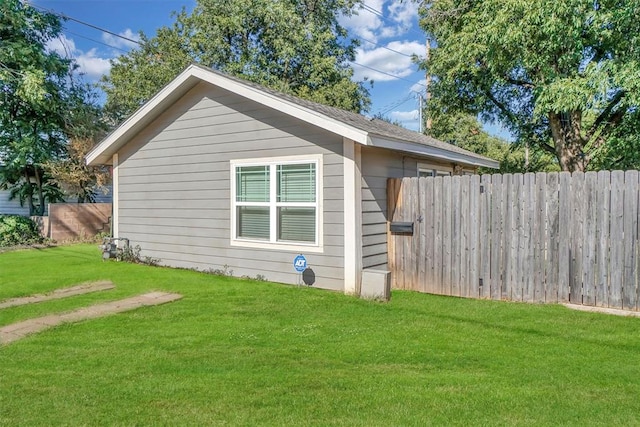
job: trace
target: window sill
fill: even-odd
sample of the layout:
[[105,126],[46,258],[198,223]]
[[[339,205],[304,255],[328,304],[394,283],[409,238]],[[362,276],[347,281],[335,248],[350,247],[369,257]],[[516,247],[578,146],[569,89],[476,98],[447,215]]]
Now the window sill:
[[275,243],[245,240],[230,240],[230,246],[235,247],[239,247],[270,250],[277,251],[288,251],[300,253],[323,253],[324,251],[322,245],[309,244],[282,242]]

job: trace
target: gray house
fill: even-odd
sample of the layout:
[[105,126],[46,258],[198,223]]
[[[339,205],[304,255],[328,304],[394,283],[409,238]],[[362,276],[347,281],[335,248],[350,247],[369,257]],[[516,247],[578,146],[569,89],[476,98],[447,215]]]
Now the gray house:
[[9,199],[10,195],[10,190],[0,190],[0,214],[12,214],[25,216],[29,216],[29,208],[26,206],[21,206],[19,201],[17,198],[12,200]]
[[497,167],[497,162],[428,137],[384,122],[280,93],[197,65],[191,65],[99,144],[86,158],[90,165],[107,164],[113,166],[114,236],[129,238],[134,245],[140,245],[143,255],[159,258],[164,265],[202,269],[221,269],[225,266],[237,276],[263,276],[272,281],[295,284],[300,278],[293,265],[294,258],[302,253],[315,276],[314,286],[351,293],[358,292],[364,270],[387,268],[387,215],[386,186],[387,178],[475,171],[478,166]]

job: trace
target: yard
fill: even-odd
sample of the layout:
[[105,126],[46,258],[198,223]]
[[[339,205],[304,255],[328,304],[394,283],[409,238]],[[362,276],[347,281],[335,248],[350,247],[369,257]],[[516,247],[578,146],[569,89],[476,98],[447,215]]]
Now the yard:
[[112,290],[0,310],[0,326],[34,317],[158,290],[177,292],[185,297],[176,302],[59,327],[0,347],[0,425],[351,425],[640,425],[640,319],[576,312],[561,307],[451,298],[395,291],[389,303],[370,302],[327,291],[203,274],[197,272],[102,261],[96,246],[80,245],[0,253],[0,299],[29,295],[94,280],[112,280],[117,287]]

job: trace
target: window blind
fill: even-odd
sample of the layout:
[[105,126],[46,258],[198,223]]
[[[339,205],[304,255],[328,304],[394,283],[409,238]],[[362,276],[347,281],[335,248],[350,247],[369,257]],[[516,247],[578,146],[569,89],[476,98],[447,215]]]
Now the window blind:
[[316,166],[313,162],[307,164],[278,165],[277,168],[277,202],[316,202]]
[[269,202],[269,185],[270,179],[268,166],[245,166],[236,168],[236,201],[241,202]]
[[287,241],[315,242],[316,220],[315,208],[289,207],[280,207],[278,210],[278,240]]
[[270,240],[270,216],[269,207],[239,206],[237,209],[237,233],[238,237],[265,240]]

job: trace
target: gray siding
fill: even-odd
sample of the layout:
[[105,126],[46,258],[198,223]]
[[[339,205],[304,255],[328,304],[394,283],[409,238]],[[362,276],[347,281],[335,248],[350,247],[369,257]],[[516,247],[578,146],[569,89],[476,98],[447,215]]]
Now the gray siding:
[[342,138],[223,90],[201,83],[188,93],[119,151],[119,236],[131,239],[132,244],[141,246],[143,255],[159,258],[166,265],[204,270],[228,268],[236,276],[265,276],[268,280],[294,284],[298,279],[292,264],[297,251],[243,248],[230,245],[230,160],[317,154],[323,154],[324,253],[305,253],[309,265],[316,273],[316,287],[343,290],[343,183]]
[[29,209],[27,206],[21,207],[18,199],[9,200],[9,196],[10,192],[7,190],[0,190],[0,214],[11,214],[27,216],[29,215]]
[[387,179],[411,176],[417,176],[417,164],[415,160],[404,156],[400,153],[389,150],[369,147],[362,147],[361,156],[362,196],[362,223],[363,245],[362,251],[363,261],[363,268],[370,268],[387,269]]

